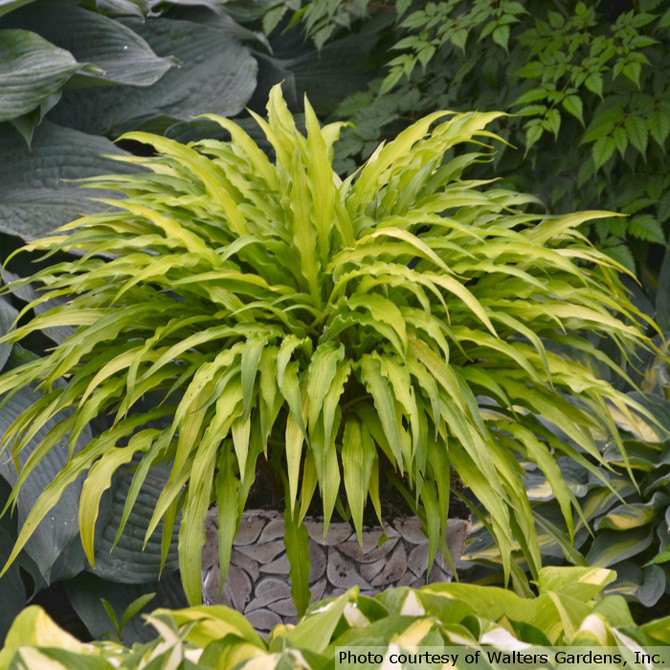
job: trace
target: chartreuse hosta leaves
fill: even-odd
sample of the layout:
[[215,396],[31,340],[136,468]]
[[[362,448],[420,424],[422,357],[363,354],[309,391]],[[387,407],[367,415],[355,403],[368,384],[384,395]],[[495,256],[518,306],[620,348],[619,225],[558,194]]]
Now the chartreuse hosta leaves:
[[[313,603],[306,617],[295,626],[278,625],[264,641],[241,614],[223,606],[158,609],[143,618],[154,629],[152,641],[129,648],[111,641],[82,644],[57,627],[39,607],[28,607],[16,619],[0,655],[0,668],[77,668],[97,670],[156,668],[187,668],[198,670],[225,668],[318,670],[346,665],[372,668],[397,666],[390,661],[369,663],[338,663],[340,651],[363,655],[374,646],[373,654],[432,652],[458,654],[457,668],[468,668],[463,655],[478,649],[483,656],[498,650],[549,653],[548,646],[571,647],[566,653],[592,652],[619,654],[633,664],[635,651],[660,653],[663,657],[646,668],[663,667],[669,655],[658,648],[669,640],[670,619],[666,617],[641,626],[635,624],[624,600],[617,596],[602,597],[602,589],[615,578],[613,572],[599,568],[545,568],[540,571],[537,597],[523,598],[505,589],[467,584],[442,584],[415,590],[406,587],[388,590],[373,599],[359,595],[357,586],[335,598]],[[410,664],[402,667],[424,667]]]
[[[221,565],[225,574],[232,541],[260,459],[266,459],[285,486],[288,512],[300,522],[318,490],[327,527],[339,499],[360,533],[366,501],[379,510],[379,474],[395,471],[421,510],[434,554],[447,526],[450,468],[454,469],[488,511],[496,540],[507,558],[515,536],[536,572],[541,562],[532,516],[515,452],[542,468],[571,529],[574,500],[557,470],[553,455],[563,453],[597,474],[597,439],[605,432],[620,445],[611,411],[630,417],[643,409],[580,362],[585,353],[603,357],[586,336],[610,338],[623,353],[646,340],[638,325],[642,318],[625,296],[614,261],[594,250],[576,229],[580,223],[606,215],[596,212],[550,217],[525,213],[521,208],[534,198],[459,177],[464,168],[483,154],[460,152],[466,143],[495,139],[484,127],[498,114],[436,112],[409,127],[343,182],[330,167],[339,125],[320,127],[309,104],[305,103],[306,136],[298,132],[277,86],[271,91],[267,119],[255,118],[275,151],[271,161],[233,121],[210,116],[231,134],[230,142],[203,141],[187,146],[143,132],[124,137],[153,146],[155,157],[119,157],[148,171],[96,178],[91,184],[127,195],[112,211],[84,216],[26,249],[77,253],[77,258],[37,272],[30,281],[42,282],[46,289],[35,304],[60,295],[68,300],[19,327],[5,338],[15,342],[35,331],[68,325],[77,331],[42,359],[10,371],[0,378],[0,394],[34,384],[44,393],[6,432],[2,443],[15,460],[34,432],[57,416],[60,420],[26,462],[16,485],[18,491],[40,458],[68,434],[72,445],[93,417],[103,412],[114,416],[113,427],[75,453],[36,503],[18,539],[13,558],[71,481],[85,471],[102,487],[115,469],[140,458],[133,487],[139,487],[151,463],[170,462],[172,469],[147,531],[147,539],[163,516],[167,534],[181,509],[180,567],[189,601],[200,601],[200,559],[207,508],[216,500],[221,508]],[[81,505],[79,522],[86,553],[92,562],[96,504]],[[146,414],[134,406],[147,392],[163,400]],[[157,429],[152,420],[170,416],[170,427]],[[84,484],[88,501],[96,501],[93,484]],[[571,438],[576,448],[555,437],[560,430]],[[460,148],[458,158],[444,160],[454,146]]]

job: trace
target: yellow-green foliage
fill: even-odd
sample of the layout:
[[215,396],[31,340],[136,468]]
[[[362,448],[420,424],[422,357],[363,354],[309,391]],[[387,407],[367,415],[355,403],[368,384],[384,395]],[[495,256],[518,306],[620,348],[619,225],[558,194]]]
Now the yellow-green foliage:
[[[125,136],[153,146],[156,156],[122,158],[147,171],[96,179],[93,184],[125,193],[109,212],[82,217],[26,249],[79,254],[34,275],[47,288],[41,300],[64,295],[68,300],[6,336],[11,342],[52,326],[72,325],[77,332],[41,359],[8,372],[0,380],[0,393],[37,383],[44,395],[5,433],[4,444],[16,456],[40,427],[57,415],[61,422],[41,441],[21,472],[14,496],[38,460],[66,434],[73,446],[84,427],[100,412],[114,416],[114,426],[77,451],[38,500],[23,527],[12,560],[68,484],[87,471],[80,507],[81,539],[91,562],[98,505],[114,471],[141,457],[126,506],[127,514],[151,463],[169,459],[173,472],[157,505],[147,538],[164,516],[167,538],[181,509],[180,566],[189,601],[199,601],[204,518],[212,501],[218,501],[222,574],[260,457],[285,476],[287,519],[301,521],[318,486],[327,524],[339,497],[360,533],[367,498],[379,512],[379,463],[401,475],[423,514],[433,556],[447,523],[451,466],[486,508],[507,569],[514,536],[519,541],[536,573],[541,560],[517,453],[545,472],[571,529],[573,497],[563,481],[552,453],[563,453],[597,474],[598,436],[620,442],[610,409],[629,415],[635,403],[598,376],[588,358],[623,374],[585,335],[610,338],[622,352],[647,341],[617,275],[617,263],[592,248],[576,227],[606,214],[590,212],[551,217],[521,211],[533,198],[460,177],[465,167],[486,157],[487,124],[499,114],[437,112],[417,121],[343,182],[330,168],[339,125],[320,127],[309,104],[305,103],[306,136],[298,131],[277,87],[271,92],[267,121],[256,118],[276,154],[271,161],[233,121],[210,116],[231,133],[230,142],[203,141],[187,146],[143,132]],[[135,403],[147,394],[159,400],[151,411],[136,411]],[[579,451],[563,443],[549,424],[579,444]],[[168,429],[151,422],[168,416]],[[464,152],[473,142],[481,152]]]
[[[436,584],[417,590],[394,588],[372,599],[360,595],[356,587],[338,597],[315,603],[297,626],[277,626],[266,641],[259,636],[241,614],[223,606],[193,607],[181,610],[157,610],[144,618],[158,631],[154,641],[128,649],[115,642],[80,643],[56,626],[39,607],[30,607],[17,617],[0,654],[0,669],[29,668],[112,670],[133,670],[143,668],[167,668],[199,670],[229,668],[263,670],[300,668],[314,670],[333,668],[338,646],[359,654],[374,645],[376,653],[414,653],[428,647],[432,653],[496,649],[500,645],[528,651],[528,644],[570,647],[608,647],[607,653],[620,653],[632,668],[635,651],[661,646],[670,639],[670,618],[662,619],[637,627],[623,598],[619,596],[601,597],[602,589],[615,578],[613,572],[598,568],[545,568],[540,571],[537,597],[526,599],[499,588],[460,584]],[[461,662],[459,669],[473,666]]]

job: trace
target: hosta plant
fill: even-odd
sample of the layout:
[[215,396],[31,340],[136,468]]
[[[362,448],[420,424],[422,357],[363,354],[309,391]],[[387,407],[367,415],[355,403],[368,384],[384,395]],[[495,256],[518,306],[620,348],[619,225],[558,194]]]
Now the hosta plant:
[[[667,437],[670,426],[670,378],[667,362],[661,353],[630,372],[641,390],[627,393],[646,407],[655,418],[631,427],[622,415],[614,418],[620,423],[626,452],[636,483],[631,481],[618,449],[610,444],[603,452],[604,464],[598,465],[602,476],[598,478],[565,457],[556,459],[566,483],[579,500],[584,519],[576,522],[574,540],[570,540],[559,506],[543,475],[532,468],[525,482],[539,531],[540,547],[544,564],[561,562],[610,568],[617,573],[617,579],[607,586],[607,594],[620,594],[629,601],[637,621],[668,613],[670,586],[670,535],[668,507],[670,502],[667,486],[670,479],[670,442]],[[474,526],[469,551],[459,566],[466,569],[466,579],[502,583],[503,577],[498,550],[485,528]],[[664,272],[660,275],[666,281],[658,286],[655,309],[659,315],[659,327],[666,322],[662,318],[670,277]],[[517,546],[518,565],[523,567],[523,559]]]
[[[460,177],[469,164],[485,159],[492,114],[435,112],[412,125],[344,181],[331,170],[331,158],[340,125],[320,126],[309,104],[305,103],[306,135],[298,130],[278,88],[272,89],[266,119],[256,118],[274,151],[269,159],[233,121],[210,116],[230,133],[230,141],[202,141],[188,146],[143,132],[125,136],[153,147],[151,157],[122,157],[145,172],[102,177],[92,184],[125,194],[110,212],[82,217],[26,249],[73,254],[72,259],[36,272],[32,279],[46,289],[37,302],[59,296],[61,304],[17,327],[6,339],[17,342],[34,331],[68,324],[76,331],[44,357],[10,371],[0,379],[1,394],[34,384],[43,395],[6,432],[2,442],[14,460],[38,429],[53,418],[57,422],[25,462],[14,491],[18,491],[34,466],[65,435],[73,446],[92,418],[111,414],[113,426],[76,451],[35,504],[22,529],[10,562],[67,486],[85,472],[79,519],[83,546],[92,561],[97,507],[114,471],[134,465],[135,473],[126,504],[126,515],[151,464],[169,462],[172,473],[157,504],[147,537],[164,517],[166,538],[181,511],[180,566],[187,597],[198,602],[205,515],[212,502],[218,502],[221,570],[224,576],[240,518],[258,467],[284,483],[288,546],[297,598],[306,579],[307,535],[301,521],[316,498],[327,526],[337,506],[360,534],[367,502],[380,514],[380,478],[396,483],[421,512],[434,555],[445,533],[453,471],[487,509],[495,538],[506,557],[516,536],[536,573],[541,559],[517,453],[538,465],[546,475],[571,529],[574,498],[564,484],[553,454],[564,454],[597,474],[598,440],[607,437],[621,446],[611,411],[632,415],[641,408],[594,373],[581,356],[595,356],[617,375],[621,368],[592,344],[597,338],[609,338],[622,351],[645,342],[639,314],[625,296],[614,261],[593,249],[576,229],[580,223],[606,214],[591,212],[555,217],[523,212],[533,198]],[[559,437],[564,432],[578,448]]]
[[[624,600],[618,596],[602,597],[603,587],[615,577],[613,572],[599,568],[543,568],[538,578],[538,597],[522,598],[506,589],[465,584],[436,584],[416,590],[405,588],[390,589],[372,599],[359,594],[356,586],[340,596],[316,603],[297,626],[278,625],[264,641],[241,614],[223,606],[157,610],[144,618],[156,631],[153,641],[130,649],[112,641],[83,644],[57,627],[39,607],[29,607],[17,617],[0,654],[0,670],[23,668],[130,670],[145,668],[187,668],[194,670],[227,668],[324,670],[335,667],[426,667],[430,664],[394,664],[392,654],[445,653],[459,657],[448,665],[463,669],[473,666],[464,656],[477,650],[485,658],[501,649],[546,654],[553,660],[551,645],[568,648],[563,653],[601,653],[620,654],[624,666],[637,667],[635,652],[654,653],[653,661],[645,664],[646,669],[663,668],[670,658],[666,644],[670,638],[670,618],[659,619],[642,626],[636,625]],[[530,664],[530,668],[554,667],[554,663]]]

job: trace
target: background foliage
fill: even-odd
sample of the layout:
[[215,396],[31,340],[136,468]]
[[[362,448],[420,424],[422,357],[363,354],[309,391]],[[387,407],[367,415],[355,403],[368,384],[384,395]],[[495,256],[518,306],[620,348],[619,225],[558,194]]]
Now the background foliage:
[[497,174],[523,190],[537,194],[552,212],[595,208],[623,212],[630,217],[600,221],[590,228],[591,239],[630,268],[657,273],[658,265],[645,259],[651,245],[665,245],[670,214],[670,181],[667,154],[670,131],[670,4],[665,0],[642,0],[638,2],[557,2],[473,1],[370,3],[335,3],[320,0],[308,3],[295,15],[317,45],[341,33],[341,23],[353,19],[357,30],[371,30],[378,58],[370,72],[369,91],[350,95],[334,113],[334,118],[348,118],[357,126],[345,133],[339,153],[340,166],[349,165],[352,157],[367,157],[381,139],[431,109],[501,109],[515,115],[495,128],[513,145],[499,152],[496,162]]
[[[356,88],[361,61],[369,47],[365,39],[349,35],[343,44],[336,40],[315,59],[315,50],[290,34],[280,36],[272,46],[259,28],[264,5],[253,2],[226,3],[220,0],[100,0],[96,2],[80,0],[8,0],[0,5],[0,123],[0,211],[0,231],[29,241],[74,218],[84,208],[90,211],[92,206],[75,184],[64,181],[106,172],[110,164],[100,155],[120,153],[108,140],[115,140],[122,132],[140,128],[182,137],[202,132],[202,122],[193,122],[194,116],[206,112],[232,117],[250,106],[262,111],[270,86],[284,79],[287,94],[295,105],[308,90],[317,105],[330,106]],[[333,82],[326,92],[318,83],[324,68]]]

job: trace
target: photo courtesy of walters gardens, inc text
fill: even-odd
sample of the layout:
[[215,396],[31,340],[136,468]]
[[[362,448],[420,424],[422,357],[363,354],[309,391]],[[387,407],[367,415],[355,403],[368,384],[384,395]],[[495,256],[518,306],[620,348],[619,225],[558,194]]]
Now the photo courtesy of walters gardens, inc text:
[[613,670],[621,668],[628,670],[655,670],[660,667],[670,669],[670,646],[641,647],[630,639],[630,644],[616,647],[586,646],[558,647],[522,644],[516,644],[512,647],[498,646],[487,647],[443,646],[405,646],[395,643],[385,647],[347,646],[337,647],[335,651],[336,669],[343,670],[347,668],[391,670],[542,670]]

